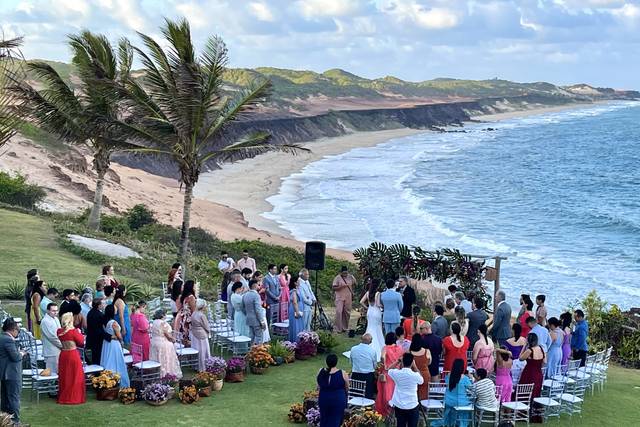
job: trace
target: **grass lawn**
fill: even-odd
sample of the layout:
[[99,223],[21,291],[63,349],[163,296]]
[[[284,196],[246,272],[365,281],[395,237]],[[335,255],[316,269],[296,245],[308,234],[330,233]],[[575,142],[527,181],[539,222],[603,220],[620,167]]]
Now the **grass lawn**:
[[[23,421],[34,426],[157,426],[174,425],[197,426],[286,426],[288,409],[291,403],[301,402],[303,392],[315,388],[315,375],[323,363],[324,357],[320,356],[312,359],[278,367],[272,367],[262,376],[248,374],[244,383],[225,383],[223,390],[190,406],[180,404],[176,399],[161,407],[153,407],[141,402],[126,406],[116,402],[97,402],[93,392],[88,392],[88,404],[77,406],[62,406],[47,398],[42,399],[40,405],[30,402],[28,392],[23,397]],[[570,419],[564,415],[559,423],[551,420],[550,425],[592,427],[637,425],[640,418],[640,371],[624,369],[611,365],[609,379],[604,392],[588,396],[583,408],[583,416]],[[337,351],[342,352],[354,344],[355,340],[342,339]],[[350,369],[346,359],[340,356],[340,367]]]
[[13,281],[17,281],[21,284],[26,283],[26,273],[29,269],[38,268],[43,279],[50,284],[59,288],[68,287],[79,283],[94,284],[96,279],[101,274],[101,266],[91,264],[61,248],[56,240],[57,234],[53,231],[51,223],[44,218],[8,210],[0,209],[0,261],[0,286],[4,286]]

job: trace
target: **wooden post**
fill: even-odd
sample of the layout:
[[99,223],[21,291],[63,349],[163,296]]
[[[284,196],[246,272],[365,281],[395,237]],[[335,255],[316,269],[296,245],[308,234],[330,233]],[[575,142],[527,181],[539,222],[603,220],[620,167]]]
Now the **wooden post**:
[[494,312],[495,314],[497,307],[496,300],[496,296],[498,291],[500,287],[500,267],[501,259],[500,257],[496,257],[494,258],[495,262],[495,268],[494,293],[493,306]]

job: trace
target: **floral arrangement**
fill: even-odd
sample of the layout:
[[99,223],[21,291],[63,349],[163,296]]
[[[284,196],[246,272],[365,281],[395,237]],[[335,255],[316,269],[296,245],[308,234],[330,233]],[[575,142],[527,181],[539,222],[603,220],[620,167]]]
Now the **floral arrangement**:
[[317,390],[311,390],[309,391],[305,391],[303,394],[303,400],[313,399],[317,399],[319,396],[319,391]]
[[298,340],[298,343],[303,342],[310,342],[316,345],[320,344],[320,339],[319,335],[315,332],[311,331],[302,331],[304,332],[300,332],[297,336]]
[[168,399],[171,388],[170,386],[165,384],[159,383],[148,384],[143,390],[142,393],[143,398],[147,401],[153,402],[155,403],[162,402]]
[[195,385],[191,385],[182,388],[178,393],[178,397],[180,401],[184,404],[190,404],[198,401],[200,397],[197,389]]
[[172,374],[168,373],[160,379],[160,383],[165,384],[174,387],[178,384],[179,380],[179,378]]
[[266,368],[275,363],[273,358],[269,352],[269,346],[265,344],[252,346],[249,352],[246,356],[246,359],[250,366],[257,368]]
[[290,351],[283,345],[283,343],[279,341],[274,341],[269,347],[269,352],[274,359],[277,358],[284,358],[294,353]]
[[298,423],[300,424],[305,422],[306,418],[304,412],[302,403],[295,403],[291,405],[288,416],[288,420],[293,423]]
[[374,427],[384,420],[383,419],[382,415],[375,411],[370,409],[364,410],[361,409],[356,411],[344,422],[343,427]]
[[227,371],[230,373],[237,373],[242,372],[245,370],[246,364],[245,359],[241,357],[231,357],[227,362]]
[[212,357],[208,357],[205,361],[205,371],[213,375],[219,379],[223,378],[227,367],[227,362],[221,357],[214,356]]
[[330,350],[338,345],[338,341],[336,337],[332,333],[328,331],[320,331],[318,335],[319,337],[319,346],[326,350]]
[[119,374],[109,370],[104,370],[98,375],[91,378],[92,387],[97,390],[100,389],[111,389],[117,387],[119,384],[121,376]]
[[121,402],[121,403],[126,404],[125,405],[134,403],[136,399],[136,389],[131,387],[126,388],[120,389],[118,396]]
[[303,331],[298,334],[298,341],[296,351],[296,356],[299,357],[306,358],[317,355],[317,347],[320,342],[320,338],[316,332]]
[[217,376],[211,373],[207,372],[199,372],[194,376],[193,380],[193,384],[199,389],[212,386],[216,380]]
[[320,413],[319,409],[315,408],[310,408],[306,413],[307,425],[311,427],[319,427],[320,423]]
[[297,348],[297,344],[293,342],[289,341],[283,341],[282,344],[287,350],[291,352],[295,352]]

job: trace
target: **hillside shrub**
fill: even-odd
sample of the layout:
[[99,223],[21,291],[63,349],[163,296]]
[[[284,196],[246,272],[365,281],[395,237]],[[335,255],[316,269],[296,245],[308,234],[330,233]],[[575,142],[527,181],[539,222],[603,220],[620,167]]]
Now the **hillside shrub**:
[[11,205],[15,205],[31,209],[36,208],[39,203],[43,201],[46,196],[46,191],[37,185],[29,184],[24,176],[18,173],[12,176],[4,172],[0,172],[0,202]]
[[156,223],[153,212],[148,209],[144,204],[137,204],[126,212],[126,217],[129,229],[135,231],[146,225],[152,224]]
[[0,295],[3,299],[16,300],[24,300],[25,284],[22,283],[15,280],[11,280],[5,287],[0,290]]

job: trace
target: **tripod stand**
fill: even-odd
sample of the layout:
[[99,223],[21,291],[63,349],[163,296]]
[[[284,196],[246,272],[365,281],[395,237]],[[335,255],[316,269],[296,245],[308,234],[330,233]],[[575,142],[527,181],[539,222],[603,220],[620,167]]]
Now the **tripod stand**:
[[331,331],[333,330],[333,326],[328,318],[325,313],[320,302],[318,290],[318,270],[314,270],[315,272],[315,288],[316,302],[315,306],[314,313],[311,324],[313,330],[322,330]]

